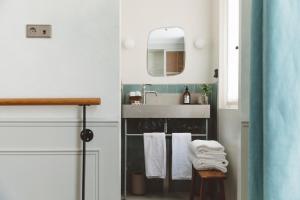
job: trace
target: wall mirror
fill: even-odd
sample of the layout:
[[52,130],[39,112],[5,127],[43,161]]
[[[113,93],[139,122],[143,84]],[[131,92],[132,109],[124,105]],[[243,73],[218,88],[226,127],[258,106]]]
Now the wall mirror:
[[148,39],[147,67],[148,73],[152,76],[159,77],[172,76],[180,74],[184,70],[185,64],[185,45],[184,30],[178,27],[167,27],[163,28],[159,28],[154,30],[150,32]]

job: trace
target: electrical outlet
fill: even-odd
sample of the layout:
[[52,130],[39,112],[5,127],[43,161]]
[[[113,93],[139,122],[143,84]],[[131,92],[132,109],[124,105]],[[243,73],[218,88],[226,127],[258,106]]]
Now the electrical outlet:
[[52,30],[52,29],[51,25],[46,25],[32,24],[28,24],[26,27],[26,34],[27,38],[51,38]]

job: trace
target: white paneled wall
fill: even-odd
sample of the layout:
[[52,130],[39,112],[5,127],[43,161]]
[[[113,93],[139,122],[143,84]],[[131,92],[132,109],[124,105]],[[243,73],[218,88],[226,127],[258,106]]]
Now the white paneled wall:
[[[54,200],[79,200],[81,192],[81,155],[80,151],[81,147],[81,142],[79,138],[79,134],[81,128],[78,123],[70,122],[57,123],[51,122],[11,122],[7,123],[1,122],[0,128],[0,200]],[[101,123],[89,123],[88,127],[94,131],[95,135],[93,140],[87,144],[87,167],[86,190],[87,200],[95,200],[104,199],[119,200],[120,198],[120,140],[119,127],[118,123]]]
[[[0,24],[1,28],[0,37],[0,98],[28,97],[102,97],[102,106],[91,106],[87,108],[87,119],[94,122],[87,125],[96,133],[93,141],[87,144],[88,153],[87,160],[87,200],[120,200],[121,196],[120,153],[120,125],[121,109],[119,53],[120,49],[119,29],[119,0],[28,0],[24,1],[14,0],[0,0]],[[81,118],[81,108],[74,106],[53,106],[23,107],[14,106],[10,107],[0,107],[0,200],[80,200],[81,142],[79,138],[80,128],[77,123]],[[26,24],[52,24],[52,38],[47,39],[31,38],[26,38]]]

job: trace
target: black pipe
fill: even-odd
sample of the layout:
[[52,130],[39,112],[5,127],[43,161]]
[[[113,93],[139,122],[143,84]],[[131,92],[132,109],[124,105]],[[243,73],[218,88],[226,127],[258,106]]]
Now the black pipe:
[[[85,200],[85,176],[86,160],[86,144],[85,140],[82,139],[83,142],[83,149],[82,154],[83,152],[82,161],[82,200]],[[83,128],[82,132],[86,132],[86,105],[84,105],[83,108]],[[80,137],[82,138],[82,136]]]
[[82,141],[83,146],[82,155],[82,200],[85,200],[85,188],[86,170],[86,142],[90,142],[93,138],[93,133],[90,129],[86,129],[86,106],[88,105],[83,105],[83,119],[82,123],[83,129],[81,132],[80,136]]

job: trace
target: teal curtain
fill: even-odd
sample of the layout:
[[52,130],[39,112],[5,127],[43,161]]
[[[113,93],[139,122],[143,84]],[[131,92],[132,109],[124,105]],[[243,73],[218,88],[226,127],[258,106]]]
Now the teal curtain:
[[249,153],[249,200],[300,200],[300,0],[252,0],[252,13],[251,82]]

